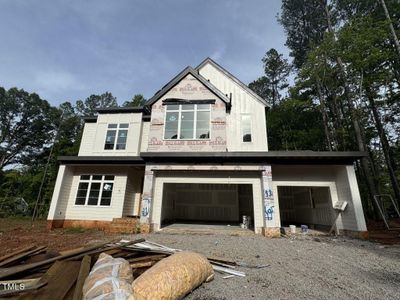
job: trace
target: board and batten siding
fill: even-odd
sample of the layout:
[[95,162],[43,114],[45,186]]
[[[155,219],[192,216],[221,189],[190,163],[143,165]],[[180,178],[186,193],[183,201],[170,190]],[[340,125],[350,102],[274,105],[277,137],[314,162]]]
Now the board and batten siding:
[[[142,113],[123,113],[111,114],[104,113],[106,114],[99,114],[96,123],[85,123],[83,134],[78,156],[139,156],[141,138],[142,124]],[[105,150],[104,148],[106,135],[108,127],[108,124],[119,124],[121,123],[128,123],[129,125],[126,145],[126,149],[122,150]]]
[[[227,151],[268,151],[267,132],[265,105],[257,99],[237,83],[225,74],[212,65],[210,64],[205,64],[199,71],[200,75],[206,78],[212,84],[223,93],[229,96],[232,92],[232,105],[231,112],[227,116]],[[241,121],[242,115],[250,115],[251,123],[252,142],[242,142],[242,126]]]

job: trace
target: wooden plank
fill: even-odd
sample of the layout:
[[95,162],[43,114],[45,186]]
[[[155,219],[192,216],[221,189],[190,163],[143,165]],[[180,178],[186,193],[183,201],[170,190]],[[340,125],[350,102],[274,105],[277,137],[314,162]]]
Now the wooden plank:
[[82,260],[79,272],[78,278],[76,282],[75,290],[73,296],[73,300],[81,300],[83,297],[82,291],[85,280],[88,276],[91,268],[91,257],[86,255]]
[[166,255],[162,254],[158,255],[151,255],[134,258],[128,259],[126,260],[131,263],[137,262],[148,261],[157,261],[162,259],[166,257]]
[[36,248],[29,251],[24,252],[18,255],[12,257],[1,262],[0,263],[0,267],[3,267],[19,261],[30,255],[36,254],[42,251],[47,247],[43,246],[42,247]]
[[146,262],[142,262],[130,263],[131,268],[134,269],[148,267],[150,267],[157,263],[156,261],[148,261]]
[[30,245],[32,246],[28,246],[19,250],[17,250],[11,253],[0,257],[0,262],[10,258],[11,257],[19,254],[23,252],[25,252],[33,249],[37,247],[34,245]]
[[0,279],[9,277],[9,276],[18,274],[26,271],[30,271],[37,268],[48,265],[58,260],[61,260],[66,259],[75,255],[77,255],[91,251],[91,250],[101,248],[109,244],[109,242],[105,243],[99,244],[80,250],[78,250],[67,255],[62,255],[39,262],[7,268],[0,269]]
[[75,283],[77,279],[81,263],[78,261],[56,261],[51,267],[45,275],[41,278],[40,282],[47,282],[47,285],[42,288],[36,292],[25,295],[20,298],[22,300],[34,299],[35,300],[62,299],[65,297],[70,289]]

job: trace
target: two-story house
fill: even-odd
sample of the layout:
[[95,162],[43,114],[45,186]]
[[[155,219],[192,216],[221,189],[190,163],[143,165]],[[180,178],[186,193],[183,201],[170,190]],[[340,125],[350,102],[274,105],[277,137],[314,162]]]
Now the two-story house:
[[[268,151],[266,118],[269,105],[234,76],[208,57],[196,68],[187,67],[155,94],[144,107],[99,109],[96,117],[85,118],[85,126],[78,156],[59,157],[60,166],[48,217],[49,227],[76,226],[106,228],[114,219],[135,216],[139,219],[142,232],[157,231],[174,222],[211,223],[238,225],[242,220],[242,216],[251,216],[254,232],[270,236],[279,235],[280,227],[285,224],[304,224],[329,228],[335,221],[337,230],[359,234],[367,233],[353,162],[365,154],[357,152]],[[338,216],[332,205],[339,201],[348,202],[347,209]]]

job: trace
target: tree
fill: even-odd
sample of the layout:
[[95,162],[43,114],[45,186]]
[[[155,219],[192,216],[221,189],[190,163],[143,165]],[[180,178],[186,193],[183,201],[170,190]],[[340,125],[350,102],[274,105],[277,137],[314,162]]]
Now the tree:
[[315,46],[319,45],[322,40],[327,28],[324,13],[326,2],[326,0],[282,0],[281,13],[277,20],[283,25],[287,37],[286,46],[291,50],[290,55],[293,59],[293,64],[296,69],[300,69],[306,59],[308,51]]
[[269,86],[270,91],[271,89],[272,99],[272,106],[273,106],[280,101],[280,91],[288,87],[287,81],[287,77],[290,72],[290,67],[287,59],[284,59],[282,54],[279,54],[276,50],[272,48],[267,52],[262,60],[264,67],[265,76],[268,80]]
[[269,79],[265,76],[263,76],[255,80],[248,85],[250,89],[254,91],[257,95],[266,100],[270,102],[270,99],[272,99],[272,94],[271,85]]
[[100,95],[92,95],[88,97],[85,101],[79,100],[76,103],[76,109],[79,115],[84,116],[92,116],[97,114],[96,110],[99,108],[115,107],[119,106],[118,105],[116,98],[110,92],[106,92]]
[[46,148],[53,139],[55,126],[53,120],[59,117],[59,112],[46,101],[41,99],[37,94],[30,94],[22,89],[12,88],[7,91],[0,87],[0,170],[9,165],[29,163],[37,158]]
[[130,101],[125,101],[122,106],[125,107],[136,107],[143,106],[147,100],[146,100],[142,94],[135,94]]

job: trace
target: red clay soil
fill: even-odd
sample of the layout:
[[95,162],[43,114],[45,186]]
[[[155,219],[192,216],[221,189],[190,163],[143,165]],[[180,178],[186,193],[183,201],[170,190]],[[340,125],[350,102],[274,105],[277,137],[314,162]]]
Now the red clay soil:
[[30,245],[45,246],[49,249],[59,251],[81,247],[89,243],[95,243],[113,239],[113,236],[97,230],[71,229],[62,229],[48,230],[46,227],[46,221],[35,221],[34,226],[32,227],[29,219],[16,219],[12,218],[2,219],[0,217],[0,256],[1,256]]
[[367,225],[369,233],[369,240],[374,241],[384,244],[400,244],[400,218],[397,219],[391,219],[389,223],[390,228],[394,228],[392,230],[388,230],[385,225],[383,221],[378,221],[370,220]]

